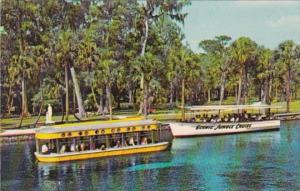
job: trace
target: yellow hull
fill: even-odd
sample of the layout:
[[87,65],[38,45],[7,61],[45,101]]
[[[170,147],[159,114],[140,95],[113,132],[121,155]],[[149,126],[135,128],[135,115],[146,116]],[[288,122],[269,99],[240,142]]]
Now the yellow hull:
[[43,155],[41,154],[35,153],[36,158],[41,162],[59,162],[66,161],[79,160],[95,158],[114,156],[133,154],[140,153],[153,152],[166,150],[168,148],[169,144],[168,142],[162,142],[162,143],[143,145],[136,146],[132,147],[126,147],[118,149],[100,150],[71,153],[47,155]]

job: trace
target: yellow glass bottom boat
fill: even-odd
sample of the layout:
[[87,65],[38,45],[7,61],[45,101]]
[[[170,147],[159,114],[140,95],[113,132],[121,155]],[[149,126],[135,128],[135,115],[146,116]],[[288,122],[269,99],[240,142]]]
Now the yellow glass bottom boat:
[[100,122],[78,123],[43,127],[36,132],[36,150],[35,155],[39,162],[56,162],[76,160],[113,156],[151,152],[166,150],[170,145],[171,141],[173,138],[169,124],[162,124],[152,120],[146,119],[133,119],[131,120],[116,120],[105,122]]
[[59,154],[55,154],[55,153],[47,155],[43,154],[35,153],[36,158],[41,162],[58,162],[76,160],[89,159],[94,158],[105,157],[123,155],[142,153],[151,152],[161,151],[166,150],[169,146],[169,142],[162,142],[160,143],[159,143],[143,145],[130,146],[122,148],[114,148],[103,150],[93,150],[78,152]]

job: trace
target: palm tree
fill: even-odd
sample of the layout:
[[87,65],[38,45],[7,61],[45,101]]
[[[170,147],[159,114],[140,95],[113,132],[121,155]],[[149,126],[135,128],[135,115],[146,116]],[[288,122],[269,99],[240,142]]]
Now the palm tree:
[[[179,1],[175,0],[174,2],[168,2],[157,0],[147,0],[142,6],[141,12],[143,27],[143,31],[141,47],[140,57],[144,57],[146,50],[147,43],[149,36],[149,26],[153,20],[157,20],[161,17],[169,17],[180,22],[183,22],[187,14],[182,14],[180,13],[182,9],[185,5],[189,4],[189,1]],[[144,97],[142,103],[141,101],[139,113],[143,111],[143,112],[146,117],[147,113],[147,98]],[[146,96],[148,91],[146,87],[144,87],[145,85],[144,75],[142,72],[141,77],[141,89],[143,92],[143,96]]]
[[238,91],[237,104],[245,104],[246,101],[247,103],[248,85],[248,68],[255,54],[256,44],[256,43],[249,38],[247,37],[240,37],[232,43],[230,48],[231,50],[231,56],[233,60],[236,64],[236,66],[238,69],[238,78],[239,76],[238,85]]
[[68,31],[61,31],[61,33],[60,33],[56,49],[57,52],[56,57],[56,62],[60,67],[64,68],[65,86],[65,114],[65,120],[68,121],[69,111],[69,71],[68,73],[69,67],[69,60],[71,49],[70,41],[72,36],[72,35],[71,31],[67,30]]
[[293,79],[293,75],[296,71],[297,58],[296,53],[296,46],[294,42],[290,40],[288,40],[279,44],[277,52],[278,56],[277,64],[281,66],[280,67],[284,76],[285,90],[285,95],[287,110],[287,112],[290,112],[291,92],[291,84]]

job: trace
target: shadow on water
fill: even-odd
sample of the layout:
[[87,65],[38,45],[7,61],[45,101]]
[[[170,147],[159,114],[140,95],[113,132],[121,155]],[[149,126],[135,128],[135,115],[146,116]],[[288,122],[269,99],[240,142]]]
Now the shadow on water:
[[225,190],[300,190],[300,121],[284,122],[281,131],[275,132],[245,134],[224,136],[175,139],[170,150],[162,152],[116,157],[59,163],[38,163],[34,157],[35,146],[33,142],[8,145],[1,145],[1,184],[2,190]]

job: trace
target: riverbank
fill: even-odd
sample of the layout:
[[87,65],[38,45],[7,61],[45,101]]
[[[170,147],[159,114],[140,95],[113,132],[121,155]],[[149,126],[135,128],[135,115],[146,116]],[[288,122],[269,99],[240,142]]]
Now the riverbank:
[[[4,130],[4,131],[0,133],[0,142],[3,143],[9,143],[23,141],[33,140],[35,135],[35,131],[40,128],[38,126],[38,128],[18,129],[12,129]],[[279,119],[284,121],[293,120],[300,120],[300,112],[296,113],[292,113],[276,114],[275,116]],[[175,120],[180,118],[180,114],[165,114],[163,120]],[[156,115],[150,115],[149,118],[160,120],[162,119],[156,119],[159,117]],[[192,113],[188,113],[191,115],[192,115]],[[72,121],[75,122],[77,121]]]
[[[157,109],[153,114],[149,114],[149,117],[154,119],[161,120],[175,120],[180,119],[181,115],[181,110],[177,108],[172,108],[174,109]],[[19,129],[20,118],[3,118],[5,119],[1,119],[0,130],[11,129]],[[33,128],[35,125],[36,121],[38,117],[36,116],[30,116],[32,117],[27,117],[23,119],[22,124],[22,128]],[[137,111],[131,110],[115,110],[113,113],[114,117],[123,116],[132,116],[137,115]],[[281,106],[281,108],[279,109],[272,109],[271,112],[278,114],[282,114],[286,112],[286,103],[284,102],[275,102],[270,105],[275,106]],[[291,102],[290,107],[290,112],[292,113],[296,113],[300,112],[300,100],[296,100]],[[92,113],[90,113],[86,119],[83,120],[103,120],[104,117],[98,114]],[[54,115],[53,118],[54,121],[58,122],[62,121],[62,116],[60,115]],[[234,100],[230,99],[224,101],[224,104],[234,104]],[[41,116],[38,123],[43,124],[45,121],[45,116]],[[69,115],[69,121],[75,121],[77,120],[73,115]],[[216,102],[211,102],[207,105],[214,105],[219,104]],[[256,110],[253,110],[248,112],[251,113],[260,112]]]

